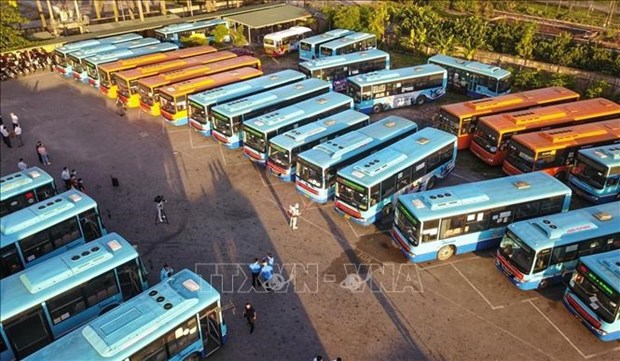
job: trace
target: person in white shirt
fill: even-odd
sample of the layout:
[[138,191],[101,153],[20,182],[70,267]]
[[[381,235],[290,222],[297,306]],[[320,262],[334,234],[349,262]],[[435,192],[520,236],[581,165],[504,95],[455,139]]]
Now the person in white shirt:
[[0,124],[0,133],[4,142],[8,148],[12,148],[11,142],[10,139],[10,134],[6,127],[5,128],[4,124]]
[[19,147],[23,146],[22,133],[22,129],[20,125],[18,124],[14,124],[13,132],[14,132],[16,139],[18,143],[18,147]]
[[10,114],[13,126],[15,127],[15,125],[19,124],[19,119],[15,113],[11,112]]
[[18,168],[22,171],[25,171],[28,167],[28,165],[24,162],[23,158],[20,158],[18,163],[17,164]]

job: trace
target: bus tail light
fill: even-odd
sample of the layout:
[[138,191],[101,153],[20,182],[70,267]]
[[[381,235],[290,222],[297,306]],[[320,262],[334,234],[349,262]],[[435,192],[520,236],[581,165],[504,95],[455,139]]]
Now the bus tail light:
[[601,323],[593,317],[585,310],[578,303],[568,292],[565,296],[566,300],[575,311],[576,313],[593,327],[598,330],[600,329]]
[[344,204],[339,201],[335,201],[335,206],[343,212],[355,218],[360,219],[362,214],[358,211]]
[[213,131],[212,134],[213,138],[214,138],[218,141],[224,144],[228,144],[228,140],[224,137],[217,133],[218,132]]
[[306,190],[313,194],[318,195],[319,192],[308,185],[307,185],[299,180],[297,180],[296,183],[297,185],[305,190]]
[[500,263],[504,269],[514,277],[520,281],[524,279],[524,275],[511,265],[503,256],[498,249],[496,256],[496,258]]

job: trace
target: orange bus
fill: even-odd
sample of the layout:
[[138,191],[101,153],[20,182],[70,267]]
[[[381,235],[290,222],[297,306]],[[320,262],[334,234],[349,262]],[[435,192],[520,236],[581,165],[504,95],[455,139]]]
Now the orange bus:
[[188,123],[187,103],[187,96],[196,93],[219,87],[225,85],[251,79],[262,75],[264,73],[255,67],[242,67],[228,71],[192,79],[170,85],[160,89],[161,112],[163,116],[170,124],[178,126],[183,125]]
[[508,142],[508,152],[502,168],[504,172],[511,175],[536,171],[543,171],[563,180],[572,167],[579,150],[596,146],[620,143],[620,118],[615,119],[537,132],[516,135]]
[[120,60],[110,63],[103,64],[98,66],[99,78],[99,85],[101,93],[111,98],[117,98],[117,88],[113,74],[124,70],[133,69],[140,66],[157,63],[170,60],[181,59],[194,56],[211,53],[218,50],[210,46],[198,46],[189,48],[162,53],[157,53],[126,59]]
[[505,113],[480,118],[477,125],[470,148],[472,153],[489,165],[500,165],[505,158],[507,151],[506,147],[511,137],[519,134],[556,128],[571,125],[596,122],[620,117],[620,105],[603,98],[597,98],[570,103],[525,110],[518,112]]
[[173,60],[119,72],[114,74],[114,78],[118,88],[118,98],[131,109],[140,106],[140,95],[138,87],[138,81],[145,78],[196,66],[237,57],[234,53],[226,51],[215,52],[183,59]]
[[441,107],[436,119],[438,122],[438,128],[458,136],[458,150],[469,148],[472,137],[479,117],[492,115],[507,112],[517,111],[534,107],[551,105],[579,100],[579,94],[563,87],[551,87],[481,99],[445,105]]
[[138,87],[140,95],[140,105],[141,109],[151,115],[156,116],[161,115],[159,100],[159,89],[167,85],[190,79],[248,66],[260,69],[262,64],[259,59],[251,56],[242,56],[203,65],[197,66],[142,79],[138,81]]

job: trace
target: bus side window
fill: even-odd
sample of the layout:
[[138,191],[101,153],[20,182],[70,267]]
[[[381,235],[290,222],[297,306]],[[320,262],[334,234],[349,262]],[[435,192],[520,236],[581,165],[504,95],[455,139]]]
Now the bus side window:
[[383,181],[381,184],[382,193],[381,196],[382,199],[392,195],[395,191],[395,176],[391,176]]
[[422,235],[422,243],[436,241],[437,239],[438,234],[437,229],[439,226],[439,219],[434,220],[426,221],[425,222],[424,227],[424,231]]
[[379,196],[380,185],[378,184],[374,186],[373,186],[370,191],[370,205],[372,206],[378,203],[379,199],[380,199]]
[[548,266],[551,254],[550,249],[544,249],[538,253],[535,264],[534,265],[533,273],[537,273],[546,269]]
[[579,244],[571,244],[569,245],[557,247],[553,250],[551,260],[551,264],[555,264],[569,261],[573,260],[577,258],[578,254]]

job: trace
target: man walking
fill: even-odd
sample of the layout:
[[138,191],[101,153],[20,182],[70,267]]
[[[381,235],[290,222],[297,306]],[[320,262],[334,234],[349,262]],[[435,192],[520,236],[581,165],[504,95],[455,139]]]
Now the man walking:
[[254,330],[255,326],[255,321],[257,317],[256,311],[250,303],[246,303],[244,310],[243,316],[247,319],[248,323],[250,326],[250,334],[252,334]]
[[71,181],[70,183],[71,176],[69,171],[67,167],[63,167],[63,169],[61,173],[61,178],[63,181],[65,185],[66,190],[69,190],[71,187]]
[[269,264],[266,259],[262,261],[262,266],[260,272],[261,279],[262,283],[265,287],[265,288],[268,292],[272,290],[269,287],[269,281],[272,279],[273,275],[273,267],[269,265]]
[[23,146],[22,133],[22,129],[20,125],[18,124],[13,124],[13,132],[17,141],[18,145],[18,147],[22,147]]
[[10,137],[10,134],[6,127],[5,128],[4,124],[0,124],[0,133],[2,137],[2,139],[8,148],[12,148]]
[[253,263],[250,264],[249,267],[251,271],[252,275],[252,286],[256,289],[261,283],[259,277],[261,270],[261,266],[258,258],[255,258]]
[[294,203],[296,204],[289,206],[289,212],[288,210],[289,216],[290,217],[289,224],[290,228],[294,229],[294,230],[298,228],[297,225],[297,219],[301,214],[298,203]]
[[23,158],[20,158],[18,163],[17,164],[18,168],[22,171],[25,171],[28,167]]

